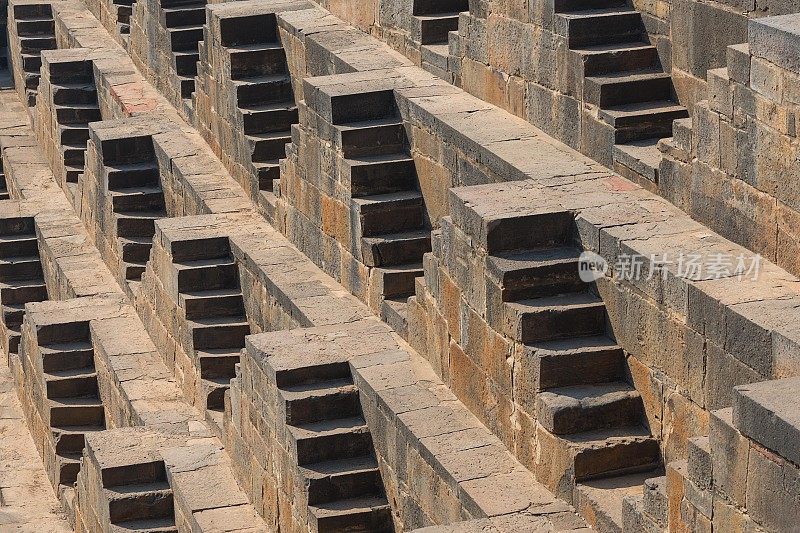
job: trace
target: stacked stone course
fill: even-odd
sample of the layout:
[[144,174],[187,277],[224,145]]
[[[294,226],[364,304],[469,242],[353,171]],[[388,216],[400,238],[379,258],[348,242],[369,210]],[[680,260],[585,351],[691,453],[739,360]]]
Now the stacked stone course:
[[[232,2],[72,0],[9,0],[8,16],[11,89],[0,89],[0,330],[8,371],[0,371],[3,433],[28,435],[29,454],[8,454],[8,439],[0,434],[0,528],[87,532],[519,532],[792,531],[800,519],[798,428],[798,279],[792,255],[792,183],[769,175],[792,176],[797,35],[795,16],[750,21],[749,44],[728,47],[727,69],[711,69],[750,13],[737,15],[735,28],[701,54],[663,11],[731,14],[717,3],[638,5],[584,1],[521,5],[473,2],[253,0]],[[678,255],[749,257],[764,252],[758,276],[687,274],[657,258]],[[610,267],[591,281],[579,277],[580,255],[592,251]],[[638,259],[643,276],[625,277],[621,260]]]

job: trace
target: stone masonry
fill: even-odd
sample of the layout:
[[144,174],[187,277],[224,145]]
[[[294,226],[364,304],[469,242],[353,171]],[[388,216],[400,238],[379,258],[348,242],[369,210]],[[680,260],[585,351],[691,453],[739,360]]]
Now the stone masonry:
[[800,532],[800,266],[798,259],[797,89],[800,78],[800,8],[781,2],[562,0],[503,2],[497,0],[10,0],[0,3],[0,424],[0,531],[102,533],[311,533]]

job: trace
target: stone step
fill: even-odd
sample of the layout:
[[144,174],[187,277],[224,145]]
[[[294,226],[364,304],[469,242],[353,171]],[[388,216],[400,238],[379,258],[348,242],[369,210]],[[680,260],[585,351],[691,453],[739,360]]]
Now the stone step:
[[303,466],[338,459],[343,459],[368,455],[373,452],[372,439],[367,425],[362,417],[354,417],[316,422],[299,426],[288,426],[289,448],[298,465]]
[[160,185],[152,186],[120,188],[111,191],[112,205],[114,212],[134,212],[138,211],[151,212],[163,212],[162,217],[165,216],[165,202],[163,192]]
[[354,87],[348,91],[330,98],[330,110],[331,124],[336,125],[395,117],[399,115],[394,91],[387,89],[376,89],[364,88],[359,91]]
[[47,399],[77,398],[81,397],[92,398],[97,398],[98,390],[97,375],[93,365],[88,367],[67,370],[55,371],[44,374],[46,384]]
[[101,468],[101,473],[102,487],[109,488],[127,485],[133,485],[155,483],[162,483],[167,479],[166,468],[163,460],[153,460],[147,462],[128,464],[122,464],[114,466],[105,466]]
[[122,252],[122,261],[133,264],[134,263],[144,264],[149,260],[150,252],[152,248],[152,238],[146,237],[128,237],[128,238],[118,238],[119,246]]
[[116,486],[112,488],[105,488],[103,492],[108,502],[109,508],[109,518],[111,523],[117,523],[129,521],[172,517],[174,520],[174,507],[172,490],[168,482],[164,482]]
[[20,36],[19,40],[20,42],[20,49],[22,53],[29,53],[40,52],[44,50],[52,50],[57,48],[56,40],[54,36]]
[[97,433],[104,430],[104,426],[67,426],[63,427],[52,427],[50,430],[56,453],[60,455],[82,454],[85,444],[85,435],[92,433]]
[[36,18],[16,20],[17,32],[18,36],[54,36],[55,24],[52,17],[40,17]]
[[206,379],[223,378],[232,378],[235,374],[235,366],[240,360],[241,348],[235,348],[227,349],[210,349],[206,351],[196,351],[195,354],[199,363],[201,377]]
[[469,11],[469,4],[467,0],[413,0],[412,15],[431,15],[443,13],[453,13]]
[[230,58],[231,80],[244,80],[250,78],[265,76],[284,75],[288,73],[285,51],[279,42],[251,44],[227,48]]
[[71,453],[67,454],[56,454],[55,457],[57,473],[57,481],[59,485],[73,486],[77,480],[78,475],[80,471],[82,454],[78,453]]
[[672,81],[670,75],[661,71],[648,70],[644,71],[623,72],[589,77],[585,78],[583,96],[584,102],[604,108],[620,105],[644,102],[668,100],[672,98]]
[[84,145],[88,142],[89,136],[89,129],[85,126],[78,126],[58,125],[59,133],[59,140],[62,145],[74,145],[79,144]]
[[0,258],[0,282],[39,279],[43,279],[42,265],[38,254],[25,256],[9,257]]
[[0,235],[0,258],[6,258],[21,255],[38,255],[38,241],[35,234],[22,233],[20,234],[12,234]]
[[168,517],[158,519],[136,520],[123,522],[111,525],[110,533],[178,533],[177,526],[174,525],[174,518]]
[[3,324],[8,328],[13,327],[17,329],[20,327],[23,321],[25,312],[24,304],[10,304],[8,305],[2,305],[2,316]]
[[126,5],[117,5],[117,22],[120,23],[129,24],[132,13],[132,6]]
[[206,409],[214,411],[224,411],[224,394],[230,387],[230,381],[232,376],[229,377],[205,378],[201,380],[202,393],[206,403]]
[[19,353],[19,348],[21,341],[21,334],[19,326],[16,326],[7,328],[8,350],[9,353]]
[[394,193],[417,189],[417,178],[416,169],[413,158],[405,154],[391,154],[346,160],[345,163],[349,169],[351,196],[357,198],[368,196]]
[[526,351],[530,351],[534,367],[534,386],[537,391],[569,386],[611,382],[623,379],[625,371],[625,356],[623,350],[611,339],[605,336],[591,336],[587,337],[576,337],[552,341],[545,341],[526,346]]
[[228,289],[239,289],[238,266],[235,260],[229,256],[219,258],[207,259],[201,259],[173,263],[177,276],[178,291],[182,293],[191,293],[211,290]]
[[86,104],[54,105],[57,124],[85,124],[102,120],[98,104]]
[[182,76],[178,76],[180,86],[180,90],[181,98],[186,99],[191,98],[192,93],[195,91],[195,82],[194,77]]
[[198,42],[203,39],[203,24],[195,24],[176,27],[168,28],[170,38],[171,48],[172,52],[181,51],[198,50]]
[[76,318],[72,321],[69,317],[65,317],[63,322],[58,322],[40,325],[36,328],[38,345],[42,346],[57,345],[73,343],[80,343],[89,342],[91,337],[89,325],[89,321]]
[[381,277],[380,285],[382,289],[381,297],[385,299],[396,299],[408,297],[413,295],[415,291],[415,279],[424,276],[424,272],[421,262],[416,264],[400,265],[392,267],[379,267],[375,269],[374,275]]
[[359,416],[361,412],[358,390],[350,379],[343,379],[297,385],[279,389],[278,393],[282,400],[286,423],[294,426],[345,417]]
[[253,162],[254,169],[255,168],[260,191],[272,191],[274,186],[274,181],[280,179],[280,165],[278,160],[272,160],[274,161],[262,162]]
[[244,339],[251,332],[245,316],[234,317],[213,317],[187,321],[191,332],[194,350],[201,350],[231,348],[243,348],[245,344]]
[[429,15],[419,15],[413,16],[414,24],[412,35],[413,39],[424,45],[447,43],[449,32],[458,30],[458,23],[459,17],[458,12],[451,12],[449,13],[440,13]]
[[307,505],[314,505],[346,499],[381,494],[383,490],[381,476],[377,461],[372,455],[352,458],[335,460],[303,466],[300,471],[305,481],[307,489]]
[[103,140],[100,149],[102,152],[104,164],[108,166],[135,164],[155,164],[156,160],[152,137],[146,134],[142,135],[132,134],[129,136]]
[[363,238],[361,239],[362,261],[368,266],[395,266],[405,264],[410,262],[417,263],[421,261],[424,254],[431,251],[431,232],[427,229]]
[[57,105],[63,105],[68,106],[76,104],[97,105],[97,90],[93,80],[91,82],[85,83],[77,82],[69,83],[51,84],[51,88],[53,97],[53,103]]
[[123,264],[125,275],[125,279],[128,281],[140,281],[142,276],[146,270],[146,263],[132,262],[124,262],[123,260]]
[[24,76],[25,88],[32,90],[37,90],[40,82],[40,75],[37,71],[33,73],[25,73]]
[[502,301],[509,302],[524,299],[535,298],[585,290],[587,284],[581,280],[579,274],[579,264],[580,250],[573,247],[553,247],[533,250],[512,251],[489,256],[486,262],[488,278],[497,289]]
[[628,169],[634,172],[640,176],[654,183],[658,183],[659,170],[660,164],[663,158],[661,151],[657,148],[659,139],[649,139],[641,141],[636,141],[626,144],[616,144],[613,149],[612,156],[614,163],[614,169],[618,171]]
[[141,163],[135,163],[106,165],[105,169],[107,177],[108,190],[118,190],[133,187],[139,187],[158,186],[160,183],[159,168],[157,162],[145,162]]
[[44,18],[51,18],[53,17],[51,4],[46,3],[26,3],[22,4],[13,4],[13,15],[15,20],[22,20]]
[[84,172],[84,166],[65,166],[65,179],[67,183],[76,184]]
[[662,530],[666,530],[668,526],[668,522],[669,506],[667,488],[667,480],[666,476],[661,476],[657,477],[650,477],[645,480],[642,488],[641,507],[641,511]]
[[242,107],[240,110],[242,117],[244,130],[245,134],[252,134],[274,132],[286,132],[286,136],[290,136],[291,125],[298,123],[298,110],[295,105],[288,103],[276,103],[270,104]]
[[86,145],[79,145],[62,145],[61,149],[62,151],[64,164],[67,166],[78,167],[85,167],[85,161]]
[[344,500],[323,504],[309,506],[309,519],[313,531],[344,532],[375,532],[386,533],[394,530],[390,507],[385,497],[365,497]]
[[244,107],[282,102],[292,102],[294,97],[291,82],[291,78],[285,74],[277,74],[273,75],[267,75],[248,78],[244,80],[235,80],[232,82],[236,91],[237,99],[237,106]]
[[189,5],[177,7],[162,7],[162,11],[164,18],[165,27],[170,28],[175,28],[188,26],[192,27],[201,26],[206,23],[206,16],[205,3],[194,3],[194,5]]
[[586,519],[593,530],[603,533],[623,533],[623,502],[627,497],[640,495],[642,486],[646,478],[654,474],[647,472],[645,473],[636,473],[604,479],[587,481],[577,484],[575,492],[575,503],[576,511]]
[[173,53],[175,59],[176,71],[179,76],[189,76],[193,77],[197,75],[197,63],[199,60],[199,52],[193,51],[180,51]]
[[245,135],[250,147],[252,161],[257,162],[265,162],[286,158],[286,145],[292,142],[291,132],[286,131],[284,132],[274,132]]
[[559,13],[554,20],[555,32],[567,39],[568,44],[571,49],[594,45],[640,42],[642,37],[643,29],[641,14],[636,10],[626,7],[618,7],[614,8],[590,10],[571,13]]
[[41,57],[40,53],[28,53],[26,54],[21,54],[21,62],[22,68],[24,72],[32,73],[36,73],[40,72],[41,64]]
[[75,426],[104,426],[104,410],[102,402],[96,397],[92,398],[68,398],[52,399],[48,400],[49,412],[49,424],[56,427]]
[[39,279],[37,280],[15,280],[4,282],[0,282],[0,301],[5,305],[22,304],[30,302],[40,302],[48,299],[47,289],[44,280]]
[[352,202],[358,214],[362,238],[404,232],[421,229],[426,225],[426,215],[423,196],[417,191],[402,191],[402,192],[365,196],[353,199]]
[[[172,242],[171,248],[173,262],[177,268],[190,269],[201,268],[215,264],[224,264],[234,262],[231,254],[230,243],[227,236],[218,236],[220,237],[197,238],[189,238],[182,240]],[[203,286],[201,288],[197,290],[203,290]]]
[[555,296],[524,300],[504,304],[498,326],[501,331],[514,339],[527,344],[544,341],[575,337],[601,335],[605,330],[605,307],[601,299],[590,293],[570,293]]
[[337,142],[345,158],[349,159],[368,156],[397,154],[402,157],[406,148],[406,134],[402,119],[398,117],[387,118],[343,124],[335,126],[337,133]]
[[47,373],[79,369],[89,367],[94,367],[94,354],[91,342],[70,342],[65,343],[41,345],[39,348],[42,359],[43,371]]
[[658,440],[652,437],[648,430],[640,426],[631,426],[559,436],[573,457],[573,470],[576,481],[605,478],[639,472],[649,472],[661,466],[661,453]]
[[245,311],[242,293],[238,288],[218,289],[193,292],[183,292],[179,295],[180,299],[179,304],[184,310],[186,318],[190,320],[218,316],[243,316]]
[[547,430],[557,435],[563,435],[640,424],[643,418],[643,405],[639,393],[625,382],[613,382],[593,385],[579,385],[552,389],[539,393],[537,397],[538,422]]
[[641,70],[660,67],[657,47],[645,42],[592,45],[573,49],[574,52],[580,56],[583,67],[583,76],[590,76],[611,73]]
[[582,11],[623,7],[627,4],[625,0],[552,0],[555,13],[566,13]]
[[304,364],[301,366],[295,366],[301,362],[295,361],[291,361],[291,367],[280,367],[274,368],[276,384],[279,389],[287,389],[293,387],[310,384],[340,380],[352,380],[352,375],[348,362],[336,362]]
[[126,238],[137,237],[152,237],[155,233],[155,220],[166,217],[164,211],[120,211],[114,213],[116,220],[117,236]]
[[688,110],[684,107],[673,102],[665,100],[661,101],[628,104],[599,110],[598,116],[615,129],[615,143],[622,144],[648,139],[670,137],[672,133],[672,124],[674,120],[688,117]]

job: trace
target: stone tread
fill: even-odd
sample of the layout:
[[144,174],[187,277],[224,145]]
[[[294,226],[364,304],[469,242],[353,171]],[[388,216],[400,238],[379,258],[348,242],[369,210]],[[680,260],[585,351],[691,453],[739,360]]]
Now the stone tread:
[[290,401],[313,397],[323,397],[338,393],[344,393],[357,392],[358,390],[351,380],[346,379],[302,384],[280,388],[280,393],[285,401]]
[[663,157],[658,147],[659,139],[650,139],[648,140],[615,145],[613,149],[613,158],[615,162],[621,164],[630,169],[635,171],[651,181],[656,182],[658,177],[658,170]]
[[655,79],[671,79],[671,75],[666,73],[661,70],[653,69],[648,69],[639,71],[626,71],[587,76],[585,79],[598,84],[627,83]]
[[364,497],[362,498],[356,498],[340,500],[333,502],[314,505],[310,505],[309,509],[314,516],[318,518],[333,517],[353,514],[378,509],[384,509],[389,510],[389,504],[385,497]]
[[639,11],[629,7],[623,6],[614,6],[616,7],[589,9],[557,13],[557,16],[568,19],[587,19],[607,17],[612,17],[620,15],[624,15],[639,14]]
[[370,432],[363,417],[351,417],[345,418],[315,422],[298,426],[287,426],[296,440],[333,435]]
[[399,117],[388,117],[377,119],[367,120],[352,122],[347,122],[340,124],[334,125],[335,128],[340,131],[348,131],[381,127],[403,125],[403,120]]
[[654,472],[643,472],[603,479],[580,482],[576,486],[576,507],[579,513],[588,518],[587,514],[593,515],[595,521],[591,525],[600,532],[622,531],[622,517],[623,499],[628,496],[641,496],[645,480],[654,476]]
[[617,124],[623,124],[636,123],[640,120],[642,116],[657,114],[661,114],[665,115],[686,112],[686,108],[672,101],[664,100],[656,100],[647,102],[635,103],[609,107],[601,109],[600,114],[612,120],[612,125]]
[[581,252],[575,247],[557,247],[536,250],[516,251],[501,253],[489,256],[487,260],[487,265],[490,274],[500,277],[508,273],[517,272],[539,267],[558,264],[577,264]]
[[301,472],[306,479],[321,479],[349,473],[366,472],[374,471],[378,469],[378,462],[373,456],[363,456],[359,457],[333,460],[309,464],[299,467]]
[[544,297],[520,300],[515,302],[507,302],[505,305],[509,306],[519,313],[533,313],[550,310],[567,310],[579,308],[604,306],[603,300],[594,294],[587,292],[577,292]]

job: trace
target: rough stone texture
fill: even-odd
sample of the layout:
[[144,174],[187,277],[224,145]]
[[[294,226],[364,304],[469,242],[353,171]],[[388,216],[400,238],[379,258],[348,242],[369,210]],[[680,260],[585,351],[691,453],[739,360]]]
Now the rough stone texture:
[[[737,45],[752,14],[789,12],[787,5],[678,1],[635,4],[608,26],[554,4],[452,2],[443,14],[422,2],[251,0],[207,6],[141,1],[130,7],[103,0],[10,0],[8,52],[16,90],[0,90],[0,152],[4,185],[0,202],[0,335],[20,408],[4,418],[17,436],[24,422],[42,462],[23,454],[9,458],[32,476],[36,492],[26,503],[18,495],[29,482],[0,480],[0,525],[104,532],[137,518],[176,531],[320,531],[336,521],[371,530],[478,531],[788,531],[798,522],[796,418],[798,271],[793,252],[796,68],[792,55],[794,18],[750,21],[750,45]],[[721,255],[749,258],[753,251],[765,255],[758,278],[705,271],[689,275],[658,257],[697,254],[704,265]],[[675,98],[692,109],[691,120],[682,106],[667,105],[663,116],[626,125],[620,106]],[[597,39],[641,38],[641,24],[650,43],[621,54],[584,50]],[[578,278],[578,254],[596,252],[611,268],[589,285]],[[643,277],[624,277],[622,259],[639,258]]]

